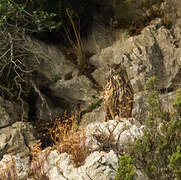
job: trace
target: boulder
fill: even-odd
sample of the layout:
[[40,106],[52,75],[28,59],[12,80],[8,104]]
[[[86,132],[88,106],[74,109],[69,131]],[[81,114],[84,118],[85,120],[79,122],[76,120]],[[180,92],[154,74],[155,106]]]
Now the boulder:
[[95,151],[97,152],[92,153],[88,156],[84,165],[80,167],[76,168],[75,169],[71,163],[70,156],[66,153],[60,154],[55,150],[56,151],[53,151],[49,154],[48,159],[49,165],[50,163],[52,167],[53,168],[49,169],[48,173],[50,180],[56,180],[54,179],[65,180],[65,179],[72,180],[77,180],[77,179],[81,180],[88,179],[90,178],[96,180],[105,179],[113,180],[115,176],[116,172],[115,171],[118,167],[118,159],[116,154],[112,151],[108,152],[109,153]]
[[175,44],[176,39],[170,30],[166,29],[158,18],[150,24],[150,25],[143,29],[140,35],[128,38],[127,40],[123,42],[118,40],[110,47],[101,50],[101,52],[97,55],[93,56],[90,60],[92,64],[99,68],[103,68],[104,66],[105,71],[100,71],[100,77],[108,70],[107,65],[117,63],[125,66],[130,80],[133,87],[135,93],[139,92],[144,90],[146,80],[152,76],[156,76],[159,80],[159,89],[170,88],[176,88],[180,86],[181,72],[181,58],[180,60],[181,53],[181,49],[177,46]]
[[124,146],[128,145],[129,143],[134,141],[137,138],[143,136],[143,126],[140,127],[140,128],[135,125],[136,124],[134,119],[132,118],[122,118],[118,120],[110,120],[107,122],[103,122],[93,123],[89,124],[86,128],[86,138],[87,136],[86,143],[86,148],[87,146],[89,152],[99,151],[100,150],[104,151],[108,151],[113,149],[116,152],[120,154],[124,151]]
[[82,117],[81,119],[80,126],[80,127],[85,128],[88,124],[93,123],[100,122],[104,122],[105,120],[105,114],[102,106],[97,108],[96,108],[90,112],[85,113]]
[[14,122],[15,122],[18,116],[17,117],[17,112],[16,114],[14,110],[14,106],[11,102],[4,100],[1,96],[0,99],[0,129],[4,127],[8,127],[6,126],[10,125]]
[[19,121],[14,123],[10,126],[0,129],[0,159],[2,159],[3,155],[9,153],[10,153],[13,155],[15,155],[23,159],[27,159],[29,157],[31,148],[36,142],[36,139],[33,134],[33,127],[28,123]]
[[[73,165],[71,155],[65,153],[61,153],[56,150],[46,149],[42,152],[40,156],[44,153],[46,157],[44,159],[42,165],[44,172],[49,178],[51,180],[64,180],[66,179],[71,180],[75,180],[79,179],[82,180],[90,178],[96,180],[102,179],[106,179],[113,180],[115,177],[116,171],[119,165],[119,156],[117,156],[117,153],[123,152],[124,147],[126,147],[127,143],[134,141],[135,137],[140,137],[143,135],[142,128],[137,128],[134,124],[134,119],[121,119],[122,123],[116,120],[110,120],[109,122],[99,123],[92,123],[86,127],[86,146],[88,149],[88,155],[86,159],[84,164],[79,167],[76,167]],[[138,172],[139,176],[142,176],[141,172]]]
[[2,160],[0,162],[0,167],[1,171],[0,172],[0,177],[4,179],[12,179],[21,180],[25,180],[27,179],[28,163],[26,163],[22,162],[22,161],[18,156],[10,155],[11,154],[8,154],[4,155]]
[[140,124],[145,124],[146,118],[146,117],[148,114],[148,105],[147,101],[149,96],[149,93],[146,91],[140,91],[142,92],[135,93],[134,96],[134,101],[133,106],[132,115],[136,120],[140,122]]
[[[40,72],[42,76],[46,77],[48,79],[56,82],[57,81],[61,79],[64,79],[67,74],[72,72],[76,71],[76,66],[68,59],[65,56],[62,49],[58,47],[53,45],[49,45],[42,42],[29,37],[27,37],[27,40],[25,45],[28,46],[28,47],[38,59],[37,60],[31,59],[27,60],[26,62],[30,67],[34,67],[36,70]],[[39,79],[38,83],[41,83],[41,79]]]
[[77,104],[78,103],[82,104],[82,107],[79,108],[85,108],[87,107],[96,101],[94,97],[97,93],[97,92],[94,88],[93,89],[94,85],[86,76],[82,75],[81,76],[77,76],[73,77],[73,79],[65,81],[63,80],[56,83],[56,84],[52,89],[54,92],[55,96],[60,97],[62,97],[73,104]]

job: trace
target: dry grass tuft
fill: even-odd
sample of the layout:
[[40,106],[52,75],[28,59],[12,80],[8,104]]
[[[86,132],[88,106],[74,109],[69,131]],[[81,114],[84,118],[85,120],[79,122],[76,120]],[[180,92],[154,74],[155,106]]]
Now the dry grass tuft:
[[[48,154],[48,152],[46,153],[42,153],[41,147],[41,143],[40,141],[32,147],[32,153],[31,151],[32,157],[32,159],[30,167],[27,171],[26,169],[27,177],[28,178],[35,180],[48,180],[48,177],[46,176],[45,161]],[[18,180],[20,175],[18,174],[18,170],[16,166],[16,159],[12,156],[10,156],[10,158],[0,164],[0,180]]]
[[[78,63],[79,67],[78,65],[80,71],[83,72],[85,68],[86,68],[88,64],[85,49],[81,38],[80,31],[80,21],[77,25],[75,22],[73,18],[74,17],[78,18],[78,16],[73,10],[67,9],[66,8],[66,12],[70,22],[71,26],[73,27],[69,28],[65,28],[66,36],[76,55]],[[71,32],[70,28],[72,28],[73,31]],[[73,38],[72,36],[73,33]]]
[[82,129],[82,131],[74,132],[73,131],[69,132],[69,136],[65,137],[61,143],[57,146],[57,149],[60,153],[64,153],[65,152],[71,155],[71,159],[74,164],[75,167],[78,167],[84,164],[87,156],[87,152],[85,144],[86,136],[85,137],[85,133]]
[[75,117],[75,113],[74,112],[70,115],[65,111],[62,117],[58,117],[53,120],[53,126],[50,128],[49,129],[50,136],[55,145],[61,143],[63,139],[69,135],[69,132],[74,130],[76,125]]
[[49,151],[42,153],[41,144],[40,140],[39,142],[32,147],[31,152],[32,157],[31,166],[28,172],[28,178],[32,178],[36,180],[46,180],[50,179],[46,176],[46,173],[45,162],[48,155]]
[[[101,151],[108,152],[111,150],[113,150],[117,155],[122,154],[125,149],[124,148],[120,143],[120,135],[129,128],[125,125],[125,127],[119,130],[119,133],[117,130],[117,126],[119,129],[119,121],[118,121],[114,124],[109,124],[106,128],[99,125],[95,126],[92,134],[92,138],[87,142],[89,144],[87,144],[89,151],[89,153],[96,151]],[[94,148],[93,144],[95,144],[95,141],[98,146],[97,147],[95,146]]]
[[55,147],[60,153],[64,153],[65,152],[71,155],[72,160],[76,168],[84,164],[87,154],[85,143],[86,138],[85,133],[83,130],[80,130],[76,132],[75,128],[76,124],[75,117],[75,113],[73,113],[69,117],[65,111],[64,116],[63,116],[59,118],[55,118],[54,125],[49,131],[52,139],[55,145]]
[[11,156],[11,160],[10,158],[6,163],[5,161],[4,165],[0,164],[0,180],[17,180],[18,178],[15,164],[15,160],[13,156]]

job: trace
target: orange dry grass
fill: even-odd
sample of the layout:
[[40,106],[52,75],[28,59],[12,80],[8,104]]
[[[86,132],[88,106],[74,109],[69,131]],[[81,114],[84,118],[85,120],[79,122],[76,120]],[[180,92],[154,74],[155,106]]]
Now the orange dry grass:
[[74,130],[75,124],[75,113],[74,113],[70,116],[69,116],[66,111],[62,117],[59,117],[55,118],[53,123],[54,123],[53,127],[49,129],[50,136],[52,140],[54,143],[55,144],[59,144],[64,138],[68,136],[69,132]]
[[45,166],[46,157],[48,156],[49,151],[42,153],[41,144],[40,140],[39,142],[32,147],[31,152],[32,157],[31,166],[28,172],[28,176],[29,178],[33,178],[37,180],[48,180],[48,177],[46,175],[46,170],[44,166]]
[[[64,153],[65,152],[71,155],[72,160],[76,168],[84,164],[87,154],[85,143],[86,138],[85,133],[83,130],[75,131],[75,113],[68,117],[67,113],[64,113],[64,116],[60,118],[56,118],[53,126],[49,131],[52,139],[55,145],[55,147],[60,153]],[[31,166],[27,173],[28,177],[28,178],[32,178],[36,180],[47,180],[48,178],[46,175],[46,159],[49,153],[49,152],[52,148],[45,152],[42,152],[41,146],[41,142],[39,140],[31,149],[31,153],[32,157]],[[14,158],[12,156],[11,161],[6,162],[6,167],[3,169],[0,164],[0,180],[14,180],[18,179]]]
[[76,132],[71,131],[70,133],[69,131],[69,136],[64,138],[62,142],[57,146],[57,150],[61,153],[63,153],[65,152],[71,155],[71,158],[73,162],[75,167],[78,167],[84,164],[87,156],[87,152],[86,148],[85,143],[86,138],[85,133],[84,131],[80,131]]
[[60,153],[64,153],[65,152],[71,155],[72,160],[76,168],[77,167],[83,165],[85,161],[87,154],[85,143],[86,138],[85,133],[83,130],[75,131],[75,124],[76,126],[75,119],[75,113],[74,113],[70,116],[68,116],[66,112],[65,112],[63,117],[57,118],[56,117],[54,121],[54,125],[50,130],[49,128],[50,135],[53,141],[56,146],[56,148]]
[[[48,178],[46,175],[45,171],[46,171],[44,167],[44,163],[46,159],[47,155],[47,153],[44,153],[43,155],[41,148],[40,149],[41,143],[39,142],[33,146],[32,149],[32,158],[31,165],[27,173],[28,178],[32,178],[35,180],[48,180]],[[13,156],[11,156],[11,159],[6,162],[5,161],[3,165],[0,165],[0,180],[18,180],[19,178],[17,172],[15,160]]]
[[2,165],[0,165],[0,180],[17,180],[18,178],[16,170],[15,161],[15,160],[12,156],[11,159],[4,164],[6,165],[2,167]]

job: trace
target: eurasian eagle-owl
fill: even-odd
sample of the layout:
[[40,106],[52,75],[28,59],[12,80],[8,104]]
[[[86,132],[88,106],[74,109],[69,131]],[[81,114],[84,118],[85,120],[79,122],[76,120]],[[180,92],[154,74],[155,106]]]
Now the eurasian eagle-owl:
[[115,119],[116,115],[117,116],[121,118],[128,118],[132,117],[133,99],[133,90],[126,71],[125,67],[120,65],[112,65],[110,68],[109,74],[108,78],[107,83],[104,89],[103,95],[104,111],[106,115],[106,121],[110,119]]

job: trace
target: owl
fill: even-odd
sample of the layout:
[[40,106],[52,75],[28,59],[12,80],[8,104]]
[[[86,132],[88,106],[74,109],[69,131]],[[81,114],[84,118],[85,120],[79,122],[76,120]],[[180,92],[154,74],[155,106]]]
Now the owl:
[[129,118],[132,116],[133,100],[133,90],[126,71],[125,67],[119,64],[120,65],[112,65],[110,68],[107,82],[105,87],[104,88],[103,96],[103,100],[105,116],[105,120],[115,119],[116,116],[122,118]]

